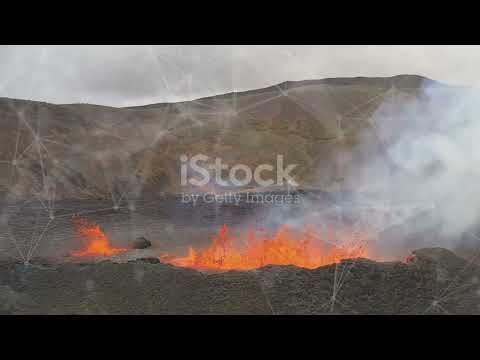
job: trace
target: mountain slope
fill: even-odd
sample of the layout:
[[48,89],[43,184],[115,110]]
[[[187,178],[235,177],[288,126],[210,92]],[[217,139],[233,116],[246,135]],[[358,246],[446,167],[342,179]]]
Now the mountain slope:
[[[354,78],[313,80],[284,83],[263,89],[220,95],[187,102],[119,108],[82,104],[60,105],[2,98],[0,104],[0,191],[5,199],[18,199],[34,197],[47,200],[71,198],[108,198],[121,196],[129,198],[181,191],[179,160],[181,154],[193,155],[201,153],[213,158],[218,156],[230,166],[240,163],[253,167],[262,163],[274,164],[277,155],[284,155],[284,164],[299,164],[293,174],[302,189],[347,189],[372,179],[359,179],[355,170],[354,183],[349,175],[356,168],[383,153],[386,140],[379,137],[371,121],[373,113],[377,122],[387,122],[393,132],[400,119],[403,104],[426,101],[421,93],[424,86],[454,89],[428,79],[412,75],[402,75],[389,78]],[[379,164],[388,172],[391,166],[386,156]],[[382,114],[380,109],[389,103],[389,113]]]

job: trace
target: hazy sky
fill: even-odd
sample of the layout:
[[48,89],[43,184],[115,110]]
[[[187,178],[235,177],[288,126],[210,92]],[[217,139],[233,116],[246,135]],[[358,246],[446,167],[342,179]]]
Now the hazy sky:
[[417,74],[450,84],[476,86],[480,83],[480,46],[278,46],[171,46],[102,46],[73,45],[69,46],[0,46],[0,97],[6,97],[37,100],[55,103],[89,103],[120,106],[184,100],[237,90],[245,90],[263,87],[289,80],[318,79],[328,77],[371,76],[389,76],[401,74]]

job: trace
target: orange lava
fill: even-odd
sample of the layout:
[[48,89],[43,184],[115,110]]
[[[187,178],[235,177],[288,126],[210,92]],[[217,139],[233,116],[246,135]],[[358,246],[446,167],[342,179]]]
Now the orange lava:
[[208,248],[201,250],[190,248],[187,257],[176,257],[167,254],[160,256],[162,260],[178,266],[208,270],[249,270],[268,265],[294,265],[305,268],[313,269],[317,267],[340,262],[341,260],[354,258],[367,257],[367,236],[363,233],[350,234],[349,238],[340,242],[341,244],[334,245],[320,239],[311,226],[300,232],[295,232],[284,224],[272,238],[267,235],[259,236],[253,232],[249,233],[243,247],[237,246],[238,241],[232,237],[228,228],[225,224],[216,235]]
[[84,218],[76,216],[73,220],[78,234],[79,234],[85,244],[85,249],[71,252],[71,256],[82,257],[112,256],[126,251],[129,249],[115,247],[111,246],[108,238],[99,225]]

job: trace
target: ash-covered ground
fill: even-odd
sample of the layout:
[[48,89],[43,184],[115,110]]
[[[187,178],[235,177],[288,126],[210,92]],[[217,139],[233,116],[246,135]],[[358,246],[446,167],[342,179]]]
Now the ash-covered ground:
[[206,273],[161,263],[155,258],[143,257],[148,253],[115,257],[104,261],[78,262],[63,261],[55,263],[44,260],[38,260],[27,266],[19,262],[3,261],[0,265],[0,313],[5,314],[276,314],[480,314],[480,267],[470,260],[466,260],[443,248],[416,250],[407,262],[377,262],[365,259],[346,260],[340,263],[309,270],[291,266],[270,266],[250,271],[232,271],[221,273]]
[[[295,192],[261,193],[262,196],[287,196],[298,197],[298,203],[286,204],[247,202],[245,193],[239,202],[213,202],[199,201],[195,204],[182,202],[181,196],[152,197],[135,201],[134,207],[126,204],[115,209],[110,201],[88,200],[61,200],[56,203],[53,219],[39,201],[1,203],[2,230],[0,237],[0,257],[7,256],[28,262],[36,257],[63,257],[83,246],[72,220],[77,215],[99,224],[114,246],[128,247],[138,237],[146,237],[159,254],[163,251],[184,254],[190,246],[203,247],[208,245],[224,223],[239,232],[261,229],[274,233],[284,224],[302,228],[309,224],[321,225],[332,224],[339,227],[359,223],[366,225],[379,236],[375,246],[375,258],[404,258],[415,249],[426,247],[447,247],[448,241],[438,237],[439,221],[434,211],[423,204],[416,206],[409,204],[390,205],[385,208],[379,207],[377,203],[369,201],[352,201],[347,193]],[[468,242],[455,241],[457,245],[469,246]],[[465,250],[450,248],[456,252],[463,255]]]
[[[300,205],[277,208],[272,214],[272,205],[232,204],[182,204],[175,198],[137,202],[136,209],[121,208],[115,211],[105,203],[105,211],[99,202],[60,202],[56,210],[56,217],[41,239],[40,233],[49,218],[37,218],[35,208],[13,204],[8,217],[8,234],[19,245],[24,238],[24,256],[39,239],[27,266],[21,258],[3,257],[0,261],[0,313],[5,314],[474,314],[480,313],[480,269],[474,252],[461,258],[448,250],[437,247],[414,251],[414,256],[406,257],[411,250],[408,238],[414,239],[413,244],[425,244],[435,239],[435,217],[431,212],[423,211],[424,232],[418,233],[419,226],[412,226],[410,221],[419,221],[418,210],[412,212],[412,220],[405,214],[397,214],[399,224],[393,218],[380,229],[378,243],[391,250],[403,261],[385,262],[363,259],[353,259],[311,270],[292,266],[267,266],[258,270],[209,273],[162,263],[158,260],[161,251],[184,250],[189,245],[206,246],[221,224],[244,226],[266,225],[274,228],[285,219],[295,223],[297,214],[302,223],[307,221],[303,207],[319,210],[312,218],[332,219],[337,215],[328,211],[340,199],[331,199],[321,193],[303,193]],[[99,223],[115,245],[126,246],[137,236],[146,236],[152,245],[149,249],[135,250],[109,258],[71,258],[67,252],[79,247],[70,215],[77,212]],[[343,222],[354,222],[361,206],[343,206],[350,211],[340,213]],[[401,253],[391,244],[402,244]],[[12,248],[10,254],[15,254],[18,249]],[[369,209],[369,221],[374,220]],[[343,193],[343,201],[349,201]]]

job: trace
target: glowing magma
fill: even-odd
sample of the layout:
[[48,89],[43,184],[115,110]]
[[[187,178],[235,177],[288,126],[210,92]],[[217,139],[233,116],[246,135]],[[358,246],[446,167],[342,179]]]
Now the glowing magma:
[[84,218],[76,216],[73,220],[78,234],[82,239],[85,245],[85,249],[72,252],[70,255],[80,257],[111,256],[123,253],[129,249],[110,246],[111,245],[108,238],[99,225]]
[[307,227],[305,231],[295,232],[284,224],[273,237],[265,236],[258,237],[254,232],[250,231],[242,248],[236,245],[237,241],[230,234],[229,229],[225,224],[214,238],[210,246],[202,251],[190,248],[187,257],[176,257],[169,255],[161,256],[162,260],[178,266],[209,270],[247,270],[259,268],[266,265],[295,265],[300,267],[312,269],[321,266],[339,262],[344,259],[367,257],[366,237],[354,235],[340,245],[334,245],[319,239],[311,227]]

